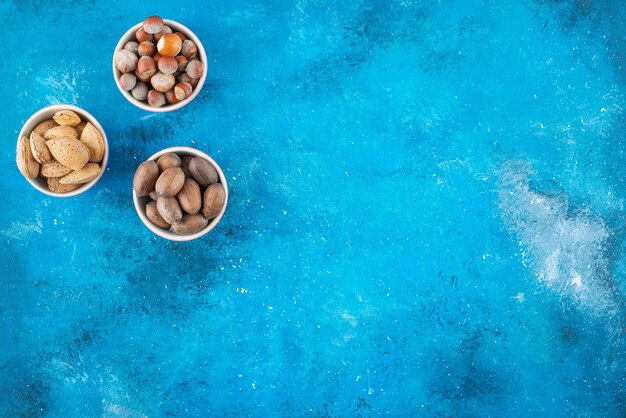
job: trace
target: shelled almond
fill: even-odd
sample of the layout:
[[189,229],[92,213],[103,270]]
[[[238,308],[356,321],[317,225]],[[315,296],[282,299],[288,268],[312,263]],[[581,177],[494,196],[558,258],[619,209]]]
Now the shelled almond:
[[181,32],[172,33],[172,29],[163,23],[163,19],[158,16],[150,16],[144,20],[142,26],[135,34],[134,39],[127,42],[115,53],[114,60],[115,66],[120,72],[118,83],[123,90],[129,91],[134,98],[141,101],[146,101],[151,106],[156,108],[181,102],[190,98],[198,81],[204,73],[205,65],[198,56],[198,45]]
[[100,175],[105,151],[105,145],[103,137],[99,131],[91,122],[83,121],[77,113],[71,110],[60,110],[50,118],[39,123],[28,136],[23,136],[19,139],[16,157],[16,162],[19,170],[26,178],[33,179],[39,177],[45,179],[49,190],[58,193],[66,193],[74,190],[82,185],[91,181]]
[[196,156],[180,156],[174,153],[165,153],[155,161],[149,160],[140,164],[136,171],[133,181],[133,188],[137,197],[151,197],[147,202],[142,204],[147,218],[156,226],[181,235],[193,234],[207,227],[209,221],[219,215],[223,209],[226,201],[226,191],[217,174],[215,167],[207,159]]

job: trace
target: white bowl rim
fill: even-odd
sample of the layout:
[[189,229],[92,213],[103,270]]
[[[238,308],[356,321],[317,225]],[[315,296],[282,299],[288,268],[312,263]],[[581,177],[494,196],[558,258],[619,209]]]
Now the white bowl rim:
[[163,113],[173,111],[181,108],[192,102],[201,90],[205,82],[207,76],[208,64],[205,50],[201,42],[194,32],[181,23],[167,19],[163,19],[165,25],[170,26],[173,30],[182,32],[195,43],[198,49],[198,55],[204,66],[204,72],[194,88],[190,97],[176,104],[166,104],[162,107],[156,108],[149,105],[145,101],[140,101],[134,98],[129,91],[124,90],[121,86],[119,80],[121,73],[115,66],[115,54],[118,50],[123,49],[124,44],[129,41],[131,36],[142,26],[143,22],[138,23],[125,32],[118,42],[113,53],[112,65],[113,75],[116,85],[124,97],[132,104],[146,111],[156,113]]
[[151,199],[146,196],[142,197],[138,197],[133,188],[132,191],[133,202],[136,211],[144,225],[154,233],[163,238],[173,241],[182,242],[194,240],[210,232],[221,220],[227,208],[229,195],[227,181],[225,175],[220,167],[215,160],[205,153],[197,149],[185,146],[176,146],[166,148],[155,153],[146,160],[155,160],[162,155],[170,152],[172,153],[196,156],[207,159],[217,171],[220,182],[223,186],[225,191],[225,201],[220,213],[209,221],[207,227],[193,234],[181,235],[166,230],[155,225],[149,220],[145,214],[145,210],[140,207],[141,204],[140,199]]
[[[17,140],[19,146],[19,140],[23,135],[28,137],[31,135],[25,135],[26,127],[32,124],[31,132],[37,124],[51,118],[53,114],[60,110],[71,110],[84,116],[97,128],[102,135],[105,146],[105,151],[103,159],[100,163],[102,168],[100,174],[93,180],[70,192],[64,193],[53,192],[46,187],[41,186],[35,179],[24,178],[36,189],[41,192],[52,197],[67,198],[81,194],[92,188],[100,179],[103,175],[107,166],[109,154],[109,148],[106,133],[96,118],[92,114],[85,110],[76,106],[68,104],[56,104],[47,106],[39,110],[29,117],[20,130]],[[42,117],[44,114],[49,116]]]

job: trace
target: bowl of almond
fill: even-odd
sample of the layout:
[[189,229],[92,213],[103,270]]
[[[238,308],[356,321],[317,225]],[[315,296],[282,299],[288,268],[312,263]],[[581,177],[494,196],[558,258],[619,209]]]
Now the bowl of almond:
[[191,102],[198,94],[206,79],[206,68],[207,62],[206,53],[201,42],[195,34],[182,24],[156,16],[151,16],[135,25],[124,34],[116,46],[112,64],[113,75],[119,90],[128,101],[141,109],[152,112],[169,112],[180,108]]
[[135,208],[141,220],[147,228],[160,237],[174,241],[190,241],[205,235],[219,223],[225,212],[228,201],[228,187],[224,173],[215,160],[206,154],[194,148],[178,146],[159,151],[138,166],[133,179],[133,200]]
[[20,172],[33,187],[45,194],[57,197],[71,197],[85,192],[98,182],[106,168],[109,153],[107,137],[102,127],[90,113],[75,106],[63,104],[48,106],[38,111],[29,118],[23,126],[18,136],[16,154],[16,163]]

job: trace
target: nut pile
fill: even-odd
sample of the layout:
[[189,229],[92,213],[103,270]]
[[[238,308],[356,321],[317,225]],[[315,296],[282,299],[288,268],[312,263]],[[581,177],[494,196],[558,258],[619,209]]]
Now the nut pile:
[[122,89],[129,91],[134,98],[141,101],[147,101],[151,107],[161,107],[167,103],[174,104],[185,100],[189,98],[202,75],[205,67],[198,57],[198,49],[196,44],[181,32],[174,32],[157,16],[152,16],[145,19],[142,26],[135,34],[135,40],[128,41],[123,48],[115,53],[114,62],[117,69],[122,73],[118,81]]
[[181,157],[173,153],[166,153],[159,157],[156,161],[148,160],[139,165],[134,176],[133,188],[138,197],[149,196],[152,200],[146,204],[145,211],[147,218],[155,225],[181,235],[192,234],[204,229],[208,224],[209,220],[217,216],[225,205],[226,193],[215,168],[208,160],[200,157],[185,156]]
[[47,180],[47,186],[50,191],[57,193],[68,193],[93,180],[99,175],[102,169],[101,164],[105,151],[105,144],[102,136],[95,126],[89,122],[82,121],[79,115],[70,110],[62,110],[55,113],[53,117],[38,124],[31,133],[29,137],[23,136],[19,139],[16,156],[17,167],[25,177],[31,179],[41,177]]

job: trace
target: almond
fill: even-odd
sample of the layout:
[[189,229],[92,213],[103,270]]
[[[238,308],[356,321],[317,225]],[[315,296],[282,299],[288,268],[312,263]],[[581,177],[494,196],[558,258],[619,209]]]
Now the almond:
[[47,184],[50,191],[58,193],[66,193],[75,190],[81,186],[80,184],[61,184],[59,178],[51,178],[53,177],[47,179]]
[[25,177],[30,179],[34,178],[38,176],[39,172],[40,165],[34,157],[31,150],[30,141],[26,136],[22,136],[18,141],[18,144],[16,152],[16,162],[19,170]]
[[164,228],[170,228],[170,224],[164,220],[162,216],[159,213],[157,207],[157,201],[150,201],[146,206],[146,215],[151,222],[157,226]]
[[82,184],[87,183],[95,179],[101,172],[101,168],[99,164],[95,163],[87,163],[84,167],[79,170],[71,172],[68,174],[60,178],[60,184]]
[[42,135],[46,141],[53,139],[62,138],[67,138],[78,139],[78,134],[74,128],[67,126],[57,126],[49,129],[45,131]]
[[202,213],[207,219],[211,219],[218,215],[224,206],[226,197],[225,190],[221,183],[216,183],[211,185],[204,191],[203,200]]
[[47,148],[45,139],[37,133],[33,131],[30,136],[30,144],[32,153],[34,158],[40,163],[47,163],[53,160],[52,156]]
[[73,172],[71,168],[65,166],[57,161],[53,160],[49,162],[41,165],[40,175],[47,178],[55,178],[62,177],[66,175],[71,172]]
[[[81,142],[77,139],[67,138],[55,138],[47,141],[46,143],[53,157],[62,164],[74,170],[81,170],[89,160],[89,149]],[[60,126],[52,129],[62,128],[64,126]]]
[[77,125],[82,121],[78,114],[70,110],[62,110],[55,113],[53,118],[57,124],[64,126],[68,126],[72,127]]
[[208,220],[203,215],[199,214],[189,215],[191,214],[185,214],[182,218],[181,222],[177,224],[172,225],[170,229],[171,231],[181,235],[192,234],[202,230],[208,225]]
[[35,132],[38,134],[43,136],[44,133],[48,130],[54,127],[59,126],[53,119],[49,119],[40,123],[34,128],[33,132]]
[[89,149],[89,162],[99,162],[103,159],[105,150],[105,146],[104,141],[101,135],[95,127],[89,121],[85,126],[80,137],[80,141]]
[[156,182],[159,177],[159,170],[157,164],[153,161],[146,161],[140,164],[135,173],[133,181],[133,188],[138,197],[146,196],[154,191]]
[[183,187],[185,180],[184,173],[180,167],[173,167],[165,170],[159,177],[156,182],[155,189],[159,197],[174,197]]

